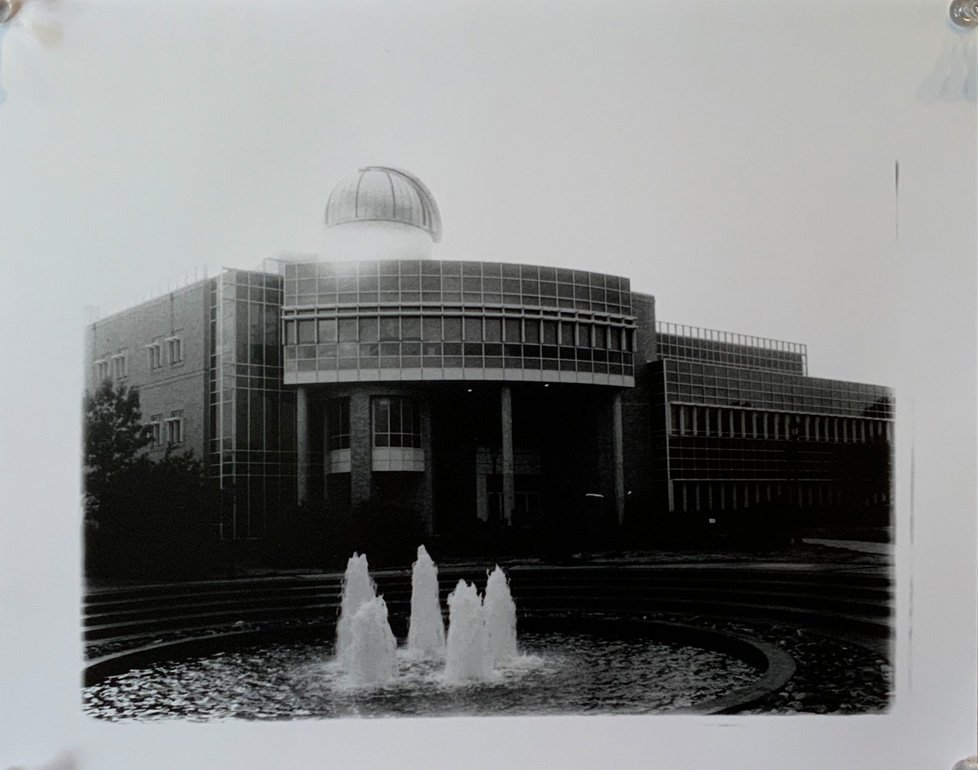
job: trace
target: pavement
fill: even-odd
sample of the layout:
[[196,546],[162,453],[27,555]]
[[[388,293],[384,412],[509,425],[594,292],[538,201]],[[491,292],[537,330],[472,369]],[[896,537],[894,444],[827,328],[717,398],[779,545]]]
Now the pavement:
[[882,543],[861,541],[822,539],[804,539],[803,542],[807,544],[816,545],[853,551],[864,553],[885,555],[888,556],[892,555],[893,547],[891,543]]

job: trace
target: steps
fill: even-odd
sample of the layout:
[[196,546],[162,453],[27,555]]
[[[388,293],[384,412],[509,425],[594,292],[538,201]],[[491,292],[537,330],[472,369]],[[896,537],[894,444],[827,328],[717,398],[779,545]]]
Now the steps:
[[[832,635],[886,653],[891,633],[892,587],[887,571],[813,567],[806,569],[740,564],[719,566],[683,565],[621,565],[563,566],[515,565],[507,570],[518,610],[522,616],[569,615],[584,613],[645,614],[662,613],[733,620],[775,622]],[[85,597],[83,637],[87,645],[122,642],[131,647],[149,643],[163,634],[225,630],[236,623],[272,625],[296,621],[329,625],[335,622],[339,607],[341,576],[336,574],[283,577],[249,578],[168,585],[147,585],[93,590]],[[405,572],[378,572],[374,579],[388,606],[397,632],[405,626],[410,604],[410,574]],[[486,569],[447,567],[438,569],[443,603],[460,578],[485,586]]]

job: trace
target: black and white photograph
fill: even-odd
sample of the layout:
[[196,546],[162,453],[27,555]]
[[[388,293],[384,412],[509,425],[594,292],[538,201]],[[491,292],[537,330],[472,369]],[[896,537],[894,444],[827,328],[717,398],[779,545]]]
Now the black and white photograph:
[[3,767],[595,767],[688,767],[719,751],[736,767],[948,767],[975,750],[976,640],[976,148],[978,9],[961,2],[738,2],[309,2],[0,0],[0,246],[6,270],[12,365],[4,393],[3,635],[0,722]]

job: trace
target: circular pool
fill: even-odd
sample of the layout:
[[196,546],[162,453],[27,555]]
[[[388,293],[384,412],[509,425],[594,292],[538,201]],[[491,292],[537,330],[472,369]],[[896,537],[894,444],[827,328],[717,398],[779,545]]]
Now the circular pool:
[[[494,672],[490,681],[449,685],[442,675],[443,661],[412,658],[406,651],[398,651],[398,676],[388,684],[370,687],[353,686],[334,660],[332,639],[295,639],[234,648],[173,660],[163,660],[104,678],[84,689],[85,711],[95,717],[112,720],[184,719],[188,720],[241,719],[268,720],[306,718],[416,716],[598,714],[636,714],[715,711],[718,704],[756,693],[770,661],[745,639],[699,632],[690,640],[680,626],[657,625],[549,624],[546,630],[520,630],[520,657]],[[781,683],[791,674],[782,672]]]

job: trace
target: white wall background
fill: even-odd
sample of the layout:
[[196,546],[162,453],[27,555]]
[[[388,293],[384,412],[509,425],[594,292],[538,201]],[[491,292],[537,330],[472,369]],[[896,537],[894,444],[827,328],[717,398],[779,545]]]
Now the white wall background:
[[[5,375],[0,386],[0,766],[44,761],[63,749],[78,748],[84,768],[376,767],[555,767],[946,768],[975,749],[975,593],[976,103],[964,98],[964,38],[947,26],[945,0],[733,2],[456,2],[425,0],[235,2],[67,1],[33,18],[62,25],[64,41],[47,50],[17,26],[0,40],[0,246]],[[323,206],[333,184],[361,164],[407,167],[429,184],[442,210],[446,234],[435,256],[564,265],[629,274],[634,288],[656,294],[661,319],[809,343],[811,374],[896,385],[899,400],[900,636],[897,707],[885,717],[411,720],[273,725],[103,725],[81,717],[79,705],[78,464],[82,305],[116,307],[207,262],[248,268],[281,250],[318,250]],[[899,201],[894,188],[894,162],[901,166]]]

